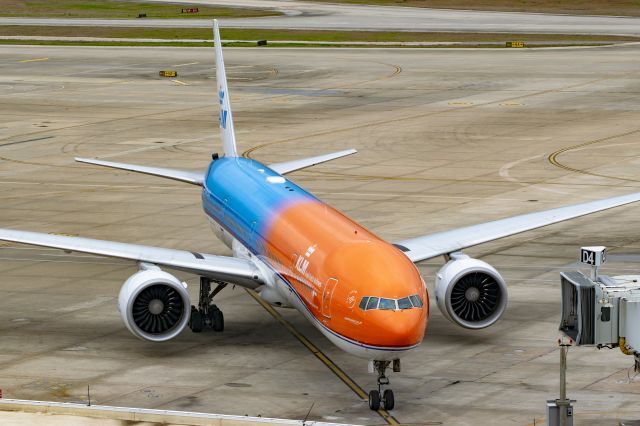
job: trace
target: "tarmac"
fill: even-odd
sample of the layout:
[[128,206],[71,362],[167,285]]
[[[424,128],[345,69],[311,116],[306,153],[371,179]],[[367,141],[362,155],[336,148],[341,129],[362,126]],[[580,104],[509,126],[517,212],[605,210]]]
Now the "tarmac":
[[20,426],[25,425],[36,426],[122,426],[134,424],[139,425],[157,425],[170,426],[174,425],[197,426],[325,426],[341,426],[341,423],[332,423],[302,420],[292,420],[257,417],[227,415],[182,411],[104,406],[99,405],[61,402],[28,401],[8,399],[0,399],[0,416],[3,426]]
[[[390,241],[529,212],[639,191],[640,45],[610,47],[546,49],[224,49],[239,150],[266,164],[354,147],[359,154],[289,175],[299,184]],[[162,179],[73,163],[73,156],[94,157],[157,166],[202,170],[219,146],[212,48],[0,46],[0,223],[2,227],[228,254],[211,232],[201,208],[198,188]],[[194,334],[187,330],[171,342],[156,344],[138,340],[126,330],[115,307],[120,286],[137,268],[128,262],[3,243],[0,249],[0,385],[5,398],[84,403],[88,385],[93,404],[293,419],[373,425],[386,422],[242,289],[227,288],[215,298],[225,315],[225,332]],[[392,413],[398,423],[435,425],[542,424],[546,400],[558,398],[559,271],[575,269],[580,246],[603,245],[611,248],[605,274],[637,273],[640,256],[640,206],[631,205],[471,248],[465,252],[493,264],[509,284],[509,306],[503,318],[490,329],[470,332],[443,319],[433,300],[429,327],[423,345],[404,359],[401,372],[390,376],[397,403]],[[640,382],[631,368],[632,359],[615,350],[573,347],[569,353],[568,396],[575,400],[576,424],[603,425],[640,417]],[[336,349],[295,311],[278,309],[282,316],[365,391],[376,383],[365,362]],[[436,258],[419,265],[433,296],[434,274],[444,260]],[[192,297],[197,296],[197,277],[176,273],[189,284]],[[176,79],[158,77],[159,70],[177,70]]]
[[[318,3],[301,1],[255,0],[233,0],[233,6],[276,10],[284,14],[280,16],[269,16],[254,18],[233,18],[220,20],[221,28],[332,30],[413,31],[436,32],[528,33],[623,35],[640,36],[640,17],[600,16],[486,11],[441,9],[393,6],[376,6],[353,4]],[[151,27],[164,28],[211,28],[211,19],[190,18],[186,19],[99,19],[59,18],[24,18],[0,17],[0,25],[63,26]],[[198,3],[228,7],[231,2],[223,0],[199,0]],[[164,3],[194,4],[189,0],[155,0]]]

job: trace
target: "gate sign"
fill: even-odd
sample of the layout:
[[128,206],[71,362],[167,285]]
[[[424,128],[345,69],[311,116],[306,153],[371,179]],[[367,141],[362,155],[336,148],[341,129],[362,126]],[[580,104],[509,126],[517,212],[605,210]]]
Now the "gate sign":
[[606,247],[602,246],[593,246],[591,247],[581,247],[581,252],[580,259],[581,263],[587,264],[598,267],[602,265],[606,260]]

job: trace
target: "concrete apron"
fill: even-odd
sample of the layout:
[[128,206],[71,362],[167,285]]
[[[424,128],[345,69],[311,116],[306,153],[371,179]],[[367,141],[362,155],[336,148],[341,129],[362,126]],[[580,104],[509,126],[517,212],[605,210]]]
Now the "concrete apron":
[[203,426],[234,426],[293,425],[336,426],[344,426],[336,423],[331,423],[297,420],[292,420],[269,418],[190,412],[96,405],[89,406],[84,404],[23,400],[9,399],[0,399],[0,420],[3,412],[17,412],[39,414],[73,416],[126,421],[149,422],[164,424]]

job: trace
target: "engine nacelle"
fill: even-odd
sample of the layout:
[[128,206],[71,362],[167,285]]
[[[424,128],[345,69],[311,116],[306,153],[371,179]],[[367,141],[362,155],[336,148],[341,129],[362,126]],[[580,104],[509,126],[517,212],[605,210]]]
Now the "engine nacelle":
[[161,270],[155,266],[148,266],[133,275],[124,283],[119,294],[118,307],[126,327],[136,336],[142,339],[157,342],[166,341],[175,337],[184,329],[190,319],[191,309],[190,298],[185,285],[172,275]]
[[495,268],[485,262],[470,257],[461,253],[454,253],[451,260],[444,265],[438,272],[436,276],[436,302],[443,315],[451,321],[463,327],[471,329],[482,329],[495,323],[502,315],[506,308],[507,302],[507,288],[504,280]]

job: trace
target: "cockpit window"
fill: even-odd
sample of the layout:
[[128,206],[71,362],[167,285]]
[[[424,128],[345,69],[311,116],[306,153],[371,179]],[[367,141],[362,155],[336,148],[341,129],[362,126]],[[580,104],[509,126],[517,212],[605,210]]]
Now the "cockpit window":
[[363,297],[359,305],[359,308],[363,310],[366,310],[367,303],[369,299],[369,297]]
[[423,303],[421,299],[418,295],[413,295],[409,296],[414,306],[419,308],[423,306]]
[[364,296],[359,305],[360,309],[365,310],[379,309],[382,310],[402,310],[416,308],[421,308],[423,305],[422,299],[417,295],[413,295],[398,299],[392,299]]
[[399,299],[398,302],[398,308],[402,310],[403,309],[409,309],[413,307],[413,305],[409,297],[404,297],[406,298]]
[[397,309],[396,300],[394,299],[389,299],[381,298],[380,301],[379,305],[379,309],[384,310],[395,310]]
[[375,309],[378,307],[378,300],[380,300],[376,297],[369,297],[368,304],[367,302],[366,310]]

